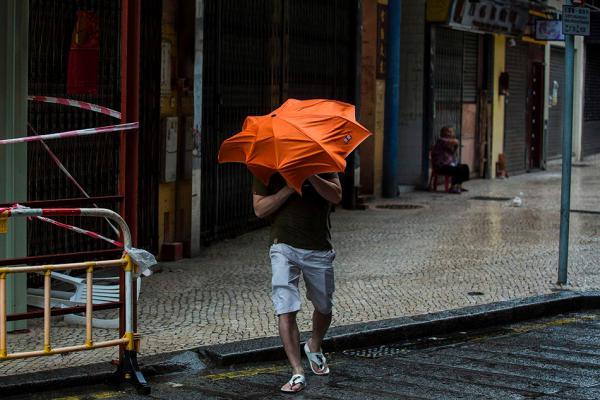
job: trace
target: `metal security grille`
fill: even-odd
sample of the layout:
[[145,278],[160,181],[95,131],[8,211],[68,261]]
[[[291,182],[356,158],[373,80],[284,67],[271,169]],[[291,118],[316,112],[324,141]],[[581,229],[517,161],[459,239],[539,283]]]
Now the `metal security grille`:
[[138,242],[137,246],[154,252],[158,251],[158,221],[157,217],[158,203],[158,193],[160,170],[155,155],[160,153],[159,145],[160,131],[160,76],[161,54],[160,46],[161,34],[162,0],[143,0],[141,4],[141,40],[140,57],[142,64],[140,71],[140,99],[139,159],[138,208]]
[[597,76],[600,76],[600,44],[589,44],[586,48],[585,92],[584,99],[584,116],[582,144],[583,155],[585,156],[600,153],[600,81]]
[[202,239],[205,242],[240,233],[257,222],[252,210],[251,187],[252,178],[244,166],[236,164],[217,164],[218,149],[223,141],[239,131],[246,116],[266,114],[271,110],[271,62],[269,55],[272,34],[273,2],[269,0],[242,2],[234,0],[205,0],[204,29],[204,50],[205,58],[203,76],[202,166],[202,213],[201,217]]
[[266,114],[289,97],[304,98],[326,97],[352,101],[353,85],[353,67],[355,3],[348,1],[317,1],[264,0],[251,2],[206,0],[205,4],[204,25],[203,116],[202,129],[202,241],[206,242],[240,234],[264,223],[256,218],[253,212],[251,190],[252,177],[243,165],[217,163],[217,153],[222,142],[239,131],[246,116]]
[[447,125],[454,126],[457,136],[460,136],[462,115],[463,75],[463,42],[464,36],[463,32],[441,27],[437,27],[435,33],[435,54],[434,87],[435,93],[434,97],[435,105],[434,128],[434,136],[438,136],[441,128]]
[[558,83],[558,91],[557,104],[549,108],[547,143],[547,155],[548,159],[560,158],[562,153],[562,132],[563,128],[562,111],[563,92],[565,88],[564,83],[564,69],[565,51],[561,48],[552,47],[551,51],[550,66],[550,96],[552,93],[554,82]]
[[355,62],[354,58],[355,5],[353,1],[343,0],[304,0],[302,1],[289,1],[289,26],[286,30],[289,34],[289,45],[287,54],[285,54],[288,74],[287,86],[288,90],[287,97],[304,99],[311,98],[327,98],[350,102],[354,101],[354,86]]
[[478,94],[478,77],[479,35],[471,33],[465,32],[463,41],[464,45],[463,66],[463,85],[462,92],[463,102],[468,103],[476,103]]
[[506,100],[505,117],[504,148],[507,164],[507,169],[511,174],[520,173],[526,171],[526,123],[527,101],[528,75],[528,56],[529,48],[526,43],[518,42],[514,47],[506,46],[506,70],[509,75],[509,95]]
[[[120,1],[82,0],[78,1],[56,0],[30,0],[29,75],[29,94],[66,97],[67,63],[77,10],[93,11],[98,15],[100,27],[100,54],[98,95],[69,96],[70,97],[120,110]],[[48,142],[48,145],[87,192],[91,196],[110,196],[118,194],[119,157],[119,135],[108,134]],[[83,197],[79,191],[59,170],[39,143],[30,143],[28,147],[28,200],[45,200]],[[70,107],[39,103],[29,103],[28,119],[33,129],[40,134],[113,124],[116,120],[99,114]],[[102,242],[94,241],[73,233],[61,230],[38,221],[32,221],[28,230],[29,255],[96,250],[106,248]],[[113,235],[103,220],[80,220],[70,218],[66,221],[109,236]],[[116,203],[97,205],[115,209]]]

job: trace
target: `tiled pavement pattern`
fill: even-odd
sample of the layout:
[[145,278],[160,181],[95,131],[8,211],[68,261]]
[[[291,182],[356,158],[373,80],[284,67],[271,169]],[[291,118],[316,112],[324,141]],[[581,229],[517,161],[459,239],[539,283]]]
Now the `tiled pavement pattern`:
[[[421,192],[403,194],[399,199],[384,203],[417,204],[425,207],[415,210],[375,209],[383,200],[376,201],[365,211],[336,211],[333,215],[333,234],[337,252],[334,326],[437,311],[548,293],[558,289],[555,284],[557,275],[560,195],[560,165],[552,165],[548,171],[512,177],[507,180],[480,180],[469,182],[466,186],[470,191],[461,195]],[[199,258],[161,265],[163,271],[143,280],[140,302],[140,331],[143,335],[142,356],[224,342],[276,335],[276,319],[272,311],[269,294],[270,270],[267,254],[268,231],[264,229],[237,238],[212,245]],[[570,289],[600,289],[600,214],[571,213]],[[572,209],[600,211],[600,157],[573,168]],[[0,363],[0,374],[7,375],[111,360],[116,353],[110,350]],[[52,333],[55,345],[83,343],[83,330],[58,324]],[[31,325],[31,333],[9,335],[11,350],[27,349],[34,343],[40,348],[40,325]],[[522,207],[510,207],[507,202],[473,200],[473,196],[513,197],[524,192]],[[299,316],[301,330],[309,329],[311,307],[307,304]],[[95,340],[112,337],[115,332],[95,330]],[[469,295],[479,291],[483,295]]]

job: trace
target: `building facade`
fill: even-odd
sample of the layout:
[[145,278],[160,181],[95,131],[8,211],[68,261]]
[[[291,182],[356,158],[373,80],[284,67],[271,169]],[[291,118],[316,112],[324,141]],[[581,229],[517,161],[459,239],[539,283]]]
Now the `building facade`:
[[[354,199],[357,189],[362,196],[380,196],[384,169],[384,119],[387,37],[387,0],[302,0],[219,1],[215,0],[149,0],[140,3],[139,110],[140,127],[134,186],[124,187],[125,178],[135,173],[124,163],[123,137],[114,136],[96,137],[53,144],[52,149],[99,205],[123,211],[132,197],[138,198],[134,224],[139,246],[167,256],[198,255],[203,244],[234,236],[263,224],[253,214],[250,189],[251,176],[242,165],[219,165],[215,159],[221,142],[238,131],[247,115],[266,114],[288,98],[332,98],[356,104],[360,120],[374,135],[363,144],[344,175],[345,199]],[[418,0],[402,1],[399,123],[397,179],[400,191],[427,186],[430,171],[429,151],[443,125],[453,125],[461,141],[460,160],[470,166],[473,178],[490,178],[544,169],[547,162],[562,157],[564,46],[561,41],[545,41],[536,36],[538,20],[550,24],[560,16],[562,1]],[[125,104],[121,78],[125,64],[122,58],[121,4],[89,0],[83,3],[59,0],[29,0],[29,94],[73,98],[119,109]],[[592,36],[577,40],[574,128],[574,153],[578,159],[600,152],[598,97],[599,47],[598,14],[594,14]],[[92,14],[100,27],[98,79],[92,92],[72,95],[68,93],[73,27],[82,11]],[[53,164],[44,148],[29,144],[27,201],[53,201],[83,197],[78,189]],[[109,124],[109,118],[47,104],[30,104],[27,111],[31,130],[42,133]],[[38,256],[51,251],[68,254],[83,250],[98,257],[113,249],[102,243],[93,243],[40,224],[29,224],[29,256]],[[110,236],[110,228],[97,221],[88,225],[82,221],[83,226]],[[58,39],[44,46],[45,39],[52,34]]]

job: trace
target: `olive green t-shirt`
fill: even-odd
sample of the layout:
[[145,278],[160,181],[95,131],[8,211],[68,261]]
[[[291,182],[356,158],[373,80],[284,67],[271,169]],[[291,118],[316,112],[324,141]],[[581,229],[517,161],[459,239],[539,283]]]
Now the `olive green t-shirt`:
[[[280,208],[268,217],[271,223],[271,232],[270,239],[272,244],[283,243],[296,248],[310,250],[328,250],[332,249],[330,229],[330,220],[331,204],[321,196],[307,180],[302,187],[302,196],[296,193],[292,194]],[[287,184],[278,173],[271,177],[268,187],[264,185],[260,180],[255,177],[253,183],[253,193],[262,196],[268,196],[276,193]],[[319,175],[327,180],[338,176],[334,173]]]

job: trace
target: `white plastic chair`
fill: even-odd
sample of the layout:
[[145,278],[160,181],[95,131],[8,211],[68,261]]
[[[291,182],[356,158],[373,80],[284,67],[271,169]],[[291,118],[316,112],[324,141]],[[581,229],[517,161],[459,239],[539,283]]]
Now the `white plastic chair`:
[[[87,285],[86,278],[76,277],[56,272],[52,272],[51,277],[55,279],[71,285],[75,288],[74,292],[54,290],[51,291],[51,307],[60,307],[65,308],[85,305],[87,300]],[[107,277],[105,278],[93,278],[92,304],[102,304],[119,301],[119,277]],[[28,305],[41,308],[44,307],[44,288],[30,288],[28,291]],[[111,319],[106,319],[92,318],[92,327],[107,329],[117,329],[119,326],[119,318]],[[70,314],[64,317],[65,322],[78,325],[86,325],[86,319],[84,315]],[[136,297],[139,299],[141,284],[141,277],[137,277],[137,290]],[[118,284],[106,284],[115,282]]]

